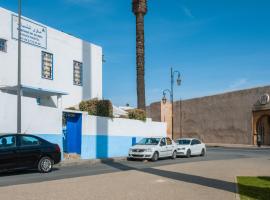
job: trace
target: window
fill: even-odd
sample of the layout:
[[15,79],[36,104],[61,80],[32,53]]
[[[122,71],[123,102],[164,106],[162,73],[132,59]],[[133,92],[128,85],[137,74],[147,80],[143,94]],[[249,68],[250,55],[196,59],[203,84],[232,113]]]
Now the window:
[[182,140],[177,140],[176,143],[178,143],[180,145],[189,145],[190,144],[190,140],[184,139],[180,139]]
[[161,143],[160,141],[160,146],[165,146],[166,144],[165,138],[162,138]]
[[52,80],[53,78],[53,54],[45,52],[42,52],[42,78],[48,79]]
[[137,144],[140,145],[158,145],[158,144],[160,140],[160,138],[144,138]]
[[166,138],[167,144],[168,145],[172,145],[172,140],[170,138]]
[[35,146],[40,144],[41,143],[37,138],[29,136],[22,136],[21,139],[21,146]]
[[7,52],[7,40],[3,39],[0,39],[0,51],[5,52]]
[[82,63],[77,61],[73,61],[73,84],[75,85],[82,86],[82,68],[83,64]]
[[196,144],[200,144],[202,143],[198,140],[194,140],[196,141]]
[[2,149],[16,147],[16,137],[14,136],[4,136],[6,137],[1,137],[0,140],[0,149]]

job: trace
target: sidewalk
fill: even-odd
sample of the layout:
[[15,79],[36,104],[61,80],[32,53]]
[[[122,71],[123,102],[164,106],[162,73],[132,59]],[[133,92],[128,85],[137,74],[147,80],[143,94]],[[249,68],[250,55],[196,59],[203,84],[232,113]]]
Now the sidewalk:
[[67,159],[63,160],[58,164],[54,165],[57,167],[65,167],[69,166],[84,165],[92,165],[104,162],[112,161],[111,162],[123,161],[127,159],[126,157],[114,157],[116,158],[99,159],[89,159],[85,160],[81,159]]
[[251,149],[249,148],[260,149],[270,149],[270,146],[264,146],[258,147],[255,145],[239,144],[231,144],[215,143],[206,143],[206,146],[209,147],[219,147],[234,148],[247,148]]

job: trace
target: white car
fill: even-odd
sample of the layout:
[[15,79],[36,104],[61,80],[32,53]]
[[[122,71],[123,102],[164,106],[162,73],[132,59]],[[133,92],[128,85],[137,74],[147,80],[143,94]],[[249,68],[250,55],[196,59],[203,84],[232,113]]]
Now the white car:
[[199,140],[194,138],[179,138],[181,139],[177,139],[175,143],[176,143],[177,147],[177,156],[184,156],[189,157],[195,155],[205,156],[206,152],[206,145]]
[[173,159],[175,159],[177,155],[176,146],[175,142],[170,139],[171,138],[165,137],[150,137],[148,138],[144,138],[139,142],[135,145],[129,149],[129,152],[128,159],[146,159],[154,161],[156,161],[160,158],[166,157],[170,157]]

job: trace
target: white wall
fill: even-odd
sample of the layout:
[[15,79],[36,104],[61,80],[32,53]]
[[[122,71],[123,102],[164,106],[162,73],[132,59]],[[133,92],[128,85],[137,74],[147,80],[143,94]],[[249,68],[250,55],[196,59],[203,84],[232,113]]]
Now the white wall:
[[111,119],[111,118],[100,117],[94,116],[90,116],[86,114],[83,114],[82,117],[82,131],[83,135],[97,135],[120,136],[138,137],[157,136],[166,136],[166,123],[149,121],[145,122],[139,120],[135,120],[116,118]]
[[[36,99],[30,98],[25,96],[22,100],[22,133],[43,134],[62,134],[62,113],[61,109],[53,108],[48,109],[47,107],[43,106],[33,106],[33,104],[36,104]],[[3,92],[0,96],[0,133],[15,133],[17,130],[17,106],[16,108],[17,103],[17,99],[16,95],[12,95],[4,93]]]
[[17,128],[16,118],[17,116],[16,111],[17,113],[17,106],[16,108],[17,102],[17,98],[15,95],[11,95],[3,93],[2,94],[0,90],[0,133],[10,132],[12,133],[16,132]]
[[56,108],[52,108],[48,109],[47,107],[43,106],[38,106],[34,107],[32,106],[33,102],[33,98],[24,98],[23,102],[22,113],[22,131],[23,133],[36,134],[62,134],[62,112],[61,110]]
[[[34,87],[38,87],[46,89],[55,90],[69,93],[70,95],[63,97],[63,106],[68,107],[79,103],[83,99],[88,99],[97,97],[102,99],[102,48],[93,44],[86,42],[67,34],[46,26],[47,28],[47,49],[42,49],[22,42],[22,84]],[[0,37],[7,40],[8,49],[7,53],[0,52],[0,85],[17,85],[17,40],[11,39],[12,31],[11,27],[13,13],[0,7]],[[49,80],[41,78],[41,54],[42,50],[54,54],[54,80]],[[73,85],[73,60],[75,60],[83,63],[83,87]]]
[[[82,100],[94,98],[102,99],[102,48],[84,41],[47,26],[47,49],[43,49],[22,42],[22,85],[67,93],[70,95],[63,96],[62,103],[63,108],[65,108],[76,105]],[[7,39],[7,53],[0,51],[0,86],[13,86],[17,85],[17,40],[12,39],[12,14],[16,14],[0,7],[0,38]],[[24,130],[31,130],[27,127],[33,127],[32,131],[39,132],[52,132],[59,131],[59,127],[49,121],[54,119],[58,123],[58,119],[61,108],[57,111],[54,107],[46,107],[37,105],[35,98],[23,97],[22,102],[23,115],[22,126]],[[16,131],[16,99],[16,95],[4,93],[0,91],[0,131],[7,131],[12,132]],[[52,53],[54,57],[54,80],[43,79],[41,76],[41,51]],[[83,63],[83,86],[77,86],[73,85],[73,59]],[[44,125],[40,125],[42,121],[41,119],[47,119]],[[57,104],[56,97],[52,98],[54,104]],[[41,23],[29,20],[41,25]],[[48,125],[52,126],[51,129],[46,126]],[[40,117],[36,116],[40,113]]]

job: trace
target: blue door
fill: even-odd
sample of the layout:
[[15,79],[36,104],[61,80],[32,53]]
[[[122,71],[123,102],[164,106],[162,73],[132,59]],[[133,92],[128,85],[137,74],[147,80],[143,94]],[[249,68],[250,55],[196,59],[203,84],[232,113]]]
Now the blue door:
[[82,116],[81,114],[73,113],[67,113],[65,114],[66,118],[66,124],[64,144],[64,151],[67,153],[72,153],[81,154],[81,149],[82,131]]

